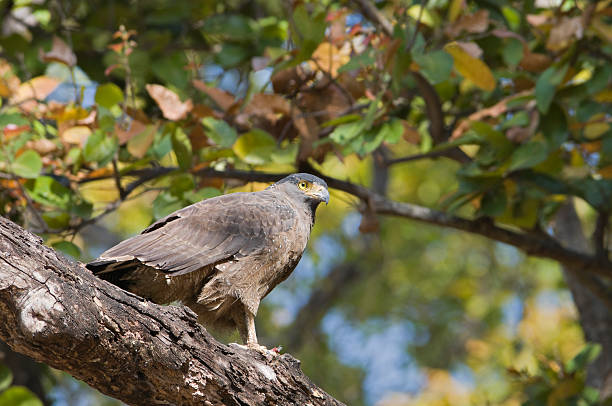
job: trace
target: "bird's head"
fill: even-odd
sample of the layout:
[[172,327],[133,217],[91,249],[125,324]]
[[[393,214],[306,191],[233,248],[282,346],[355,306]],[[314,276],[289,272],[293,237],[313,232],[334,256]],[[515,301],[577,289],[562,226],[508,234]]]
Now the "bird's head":
[[272,186],[282,189],[290,196],[304,202],[314,209],[322,202],[328,203],[330,197],[327,185],[325,181],[318,177],[307,173],[296,173],[283,178]]

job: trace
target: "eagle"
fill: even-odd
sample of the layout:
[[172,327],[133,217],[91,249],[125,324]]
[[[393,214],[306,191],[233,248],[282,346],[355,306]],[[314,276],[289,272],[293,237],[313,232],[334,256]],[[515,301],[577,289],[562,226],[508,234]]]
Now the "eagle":
[[139,234],[121,242],[103,253],[86,267],[99,277],[156,303],[165,304],[178,301],[192,309],[198,316],[198,321],[205,326],[214,329],[237,328],[244,344],[251,348],[260,348],[256,337],[255,318],[261,301],[278,284],[287,278],[297,265],[306,247],[315,219],[315,212],[321,202],[329,203],[329,193],[325,181],[311,174],[297,173],[288,176],[260,191],[234,193],[206,199],[177,211],[155,222]]

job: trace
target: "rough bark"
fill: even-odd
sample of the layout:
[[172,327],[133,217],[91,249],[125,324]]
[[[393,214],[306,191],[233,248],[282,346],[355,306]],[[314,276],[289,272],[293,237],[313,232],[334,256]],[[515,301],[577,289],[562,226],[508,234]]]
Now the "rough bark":
[[[602,301],[587,288],[576,275],[580,274],[580,269],[570,269],[570,266],[564,265],[563,270],[565,279],[571,292],[579,314],[579,320],[585,335],[585,339],[590,342],[599,343],[602,347],[601,355],[588,367],[587,383],[600,390],[601,399],[612,398],[612,314]],[[580,221],[574,209],[573,205],[568,203],[558,211],[555,221],[555,233],[558,240],[565,245],[586,252],[592,251],[583,232]]]
[[314,385],[301,371],[298,361],[289,355],[280,356],[261,353],[219,343],[197,322],[195,314],[186,307],[155,305],[95,277],[81,264],[69,261],[53,250],[43,245],[39,238],[0,216],[0,338],[14,350],[53,367],[66,371],[104,393],[130,404],[221,405],[335,405],[342,404]]

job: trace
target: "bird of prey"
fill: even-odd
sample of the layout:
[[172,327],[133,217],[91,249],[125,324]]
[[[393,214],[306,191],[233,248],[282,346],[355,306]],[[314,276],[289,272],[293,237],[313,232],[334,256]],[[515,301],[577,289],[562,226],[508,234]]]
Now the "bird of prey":
[[99,277],[154,302],[162,304],[179,301],[191,308],[198,315],[199,323],[212,328],[237,328],[245,345],[259,349],[254,320],[261,300],[279,283],[286,279],[297,265],[305,249],[314,222],[316,209],[321,202],[329,203],[329,194],[325,181],[311,174],[297,173],[286,177],[261,191],[246,193],[234,193],[204,200],[177,211],[157,221],[137,235],[126,240],[102,253],[99,258],[86,266]]

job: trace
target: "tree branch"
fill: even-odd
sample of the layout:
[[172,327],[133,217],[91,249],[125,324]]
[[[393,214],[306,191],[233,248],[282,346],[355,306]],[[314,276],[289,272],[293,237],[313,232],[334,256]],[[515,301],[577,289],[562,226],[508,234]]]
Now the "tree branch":
[[155,305],[95,277],[80,264],[65,259],[42,243],[40,239],[0,216],[0,338],[14,350],[53,367],[66,371],[104,393],[131,404],[230,405],[292,405],[296,404],[333,405],[341,404],[313,384],[299,369],[299,362],[289,355],[273,356],[219,343],[198,323],[196,315],[186,307]]

